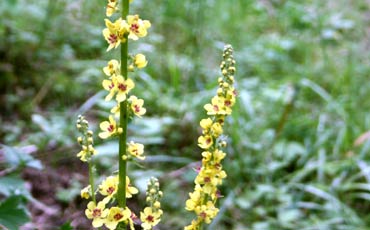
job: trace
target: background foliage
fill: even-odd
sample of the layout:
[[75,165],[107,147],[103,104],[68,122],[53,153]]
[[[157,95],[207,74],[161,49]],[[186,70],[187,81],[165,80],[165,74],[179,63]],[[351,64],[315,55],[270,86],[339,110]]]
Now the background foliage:
[[[228,177],[222,189],[221,213],[209,229],[264,230],[289,229],[322,230],[335,229],[367,229],[370,224],[370,184],[369,141],[370,117],[366,115],[369,110],[370,36],[369,28],[370,2],[366,0],[228,0],[188,0],[184,1],[162,0],[143,1],[134,0],[133,10],[152,22],[151,34],[139,44],[130,44],[131,48],[146,53],[149,60],[148,67],[135,76],[137,84],[134,93],[146,100],[147,116],[130,124],[130,137],[146,144],[147,160],[140,165],[131,165],[130,174],[134,176],[134,182],[143,192],[146,178],[152,175],[159,175],[165,195],[163,203],[166,214],[159,229],[181,229],[191,218],[184,210],[184,202],[192,188],[192,183],[195,173],[192,169],[201,158],[196,141],[199,132],[198,121],[206,115],[201,108],[215,92],[223,43],[233,44],[237,63],[238,101],[232,118],[227,123],[228,155],[225,165]],[[41,225],[55,229],[86,228],[90,224],[84,220],[83,211],[86,204],[79,197],[79,189],[86,184],[86,168],[80,165],[75,155],[78,151],[74,123],[79,113],[86,113],[95,129],[107,110],[103,102],[104,93],[100,84],[103,74],[101,69],[108,58],[105,53],[106,45],[102,33],[105,1],[96,0],[2,0],[0,4],[0,101],[2,106],[0,121],[1,162],[0,195],[0,224],[12,229],[25,223],[22,229],[32,229]],[[100,144],[98,139],[99,170],[110,172],[115,169],[115,143]],[[10,213],[17,213],[18,218],[13,221],[6,217]],[[144,204],[142,194],[135,202],[138,206]]]

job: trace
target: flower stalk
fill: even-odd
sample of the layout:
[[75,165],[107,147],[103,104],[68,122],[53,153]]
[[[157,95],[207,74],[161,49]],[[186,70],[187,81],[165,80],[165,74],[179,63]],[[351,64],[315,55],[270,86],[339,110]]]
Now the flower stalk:
[[[128,109],[127,100],[122,101],[124,102],[120,102],[120,126],[123,131],[119,138],[119,152],[118,157],[119,167],[118,176],[119,174],[118,190],[117,195],[118,205],[123,208],[126,206],[126,185],[127,163],[127,136],[128,114]],[[127,64],[128,56],[128,34],[125,34],[124,37],[125,42],[121,45],[121,63],[120,70],[121,68],[121,73],[125,80],[129,79],[128,78]],[[122,0],[122,13],[121,18],[127,18],[129,11],[129,0]]]

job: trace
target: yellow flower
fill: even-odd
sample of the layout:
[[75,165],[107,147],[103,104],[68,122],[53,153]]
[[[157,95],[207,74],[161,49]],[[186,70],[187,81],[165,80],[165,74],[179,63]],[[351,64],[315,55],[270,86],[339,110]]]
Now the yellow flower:
[[128,176],[126,176],[126,198],[131,198],[133,194],[137,194],[138,193],[138,189],[134,187],[130,184],[130,180]]
[[213,202],[209,201],[204,205],[200,206],[200,207],[196,212],[201,219],[203,219],[204,222],[208,224],[210,223],[212,219],[216,216],[219,210],[219,209],[214,206]]
[[113,13],[118,10],[117,4],[118,0],[108,0],[108,3],[106,7],[106,16],[108,17],[112,16]]
[[96,228],[100,227],[104,224],[105,220],[106,217],[109,211],[106,208],[105,210],[105,206],[106,204],[104,200],[102,201],[100,201],[97,205],[92,201],[89,202],[85,211],[85,215],[86,215],[88,219],[93,219],[92,224],[94,228]]
[[211,131],[213,135],[213,136],[217,138],[218,137],[223,133],[223,129],[220,123],[217,122],[215,123],[211,126]]
[[127,18],[128,27],[129,29],[129,33],[128,38],[132,39],[133,40],[138,40],[140,36],[141,37],[145,37],[147,34],[147,29],[151,27],[151,23],[147,20],[143,20],[139,18],[139,15],[129,15]]
[[184,230],[199,230],[199,226],[200,222],[199,220],[192,220],[191,224],[185,227],[184,226]]
[[134,88],[135,85],[133,81],[129,78],[125,80],[122,76],[118,76],[113,79],[117,82],[115,83],[117,86],[117,91],[116,98],[117,102],[121,102],[127,99],[126,98],[126,97],[130,90]]
[[196,185],[196,188],[194,192],[193,193],[189,193],[189,197],[190,197],[186,202],[186,210],[190,211],[195,210],[196,207],[200,205],[202,201],[201,192],[201,187],[198,185]]
[[145,56],[142,54],[137,54],[136,56],[135,54],[134,61],[134,65],[138,68],[143,68],[147,65],[148,61],[147,61]]
[[198,146],[203,149],[208,149],[212,146],[213,142],[213,138],[209,135],[204,135],[206,136],[200,136],[198,139]]
[[108,43],[109,45],[107,49],[107,51],[111,50],[113,48],[117,48],[122,42],[126,42],[125,36],[124,35],[129,32],[128,31],[128,26],[126,22],[120,18],[116,20],[116,21],[112,23],[109,19],[105,19],[105,23],[107,28],[103,29],[103,35],[105,39]]
[[109,176],[103,181],[101,185],[99,185],[99,192],[104,196],[111,198],[115,195],[117,191],[118,181],[118,176]]
[[105,90],[109,91],[109,94],[105,97],[105,101],[110,101],[117,91],[117,86],[113,80],[106,80],[106,79],[102,81],[102,85]]
[[144,145],[143,145],[139,143],[135,143],[132,141],[128,143],[128,149],[127,149],[130,154],[135,157],[141,160],[144,160],[145,158],[145,156],[143,156],[144,150]]
[[107,66],[103,68],[103,72],[108,76],[119,75],[120,73],[120,65],[118,61],[114,59],[113,59],[109,61]]
[[81,196],[81,198],[85,199],[89,199],[90,197],[91,191],[91,187],[90,185],[82,189],[80,194]]
[[135,96],[132,95],[128,100],[130,102],[130,106],[132,111],[136,116],[140,117],[146,113],[146,109],[144,108],[143,107],[144,101],[143,99],[139,99]]
[[162,213],[161,211],[153,212],[152,208],[150,207],[146,207],[144,210],[144,212],[140,212],[140,218],[142,222],[141,226],[142,226],[144,230],[149,230],[151,229],[160,222],[160,217]]
[[118,207],[112,207],[110,209],[106,219],[105,225],[108,229],[112,230],[116,229],[116,228],[118,224],[119,223],[123,221],[128,221],[131,215],[131,211],[126,207],[125,209]]
[[122,128],[118,127],[117,126],[115,119],[114,120],[113,116],[109,116],[109,121],[102,121],[104,122],[100,123],[100,127],[103,132],[100,132],[99,135],[100,138],[105,139],[114,135],[122,133]]
[[210,129],[210,126],[211,128],[213,122],[211,118],[206,118],[208,119],[203,119],[200,121],[200,125],[202,129],[206,130]]
[[204,107],[207,112],[208,115],[227,115],[231,114],[231,110],[229,107],[225,107],[225,98],[217,96],[216,96],[212,98],[211,104],[206,104]]

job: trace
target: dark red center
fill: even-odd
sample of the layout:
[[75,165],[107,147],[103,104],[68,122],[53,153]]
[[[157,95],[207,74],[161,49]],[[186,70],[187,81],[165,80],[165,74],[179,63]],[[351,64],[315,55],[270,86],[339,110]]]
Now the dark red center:
[[126,91],[127,89],[127,85],[120,83],[118,86],[118,88],[122,91]]
[[112,194],[115,190],[115,188],[114,187],[110,187],[106,190],[108,194]]
[[114,131],[114,127],[111,123],[111,126],[110,124],[107,130],[110,132],[113,132]]
[[132,24],[130,28],[131,31],[135,33],[139,33],[139,25],[137,24]]
[[112,44],[116,43],[118,38],[117,35],[113,34],[110,34],[110,36],[108,38],[109,43]]
[[100,217],[101,215],[101,210],[97,208],[94,209],[92,214],[94,218],[96,217]]
[[119,213],[118,213],[114,215],[114,219],[117,221],[121,219],[121,218],[124,216]]
[[148,215],[146,219],[148,222],[153,222],[154,221],[154,217],[152,215]]

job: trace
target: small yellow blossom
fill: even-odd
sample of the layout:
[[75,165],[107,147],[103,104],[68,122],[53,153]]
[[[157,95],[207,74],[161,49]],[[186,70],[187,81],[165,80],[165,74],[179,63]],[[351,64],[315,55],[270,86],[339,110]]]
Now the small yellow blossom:
[[200,136],[198,139],[198,146],[203,149],[208,149],[212,146],[213,142],[213,138],[209,135],[204,135],[206,136]]
[[206,104],[204,107],[207,112],[207,115],[227,115],[231,114],[231,110],[229,107],[225,107],[225,98],[217,96],[216,96],[212,98],[211,104]]
[[108,214],[105,222],[105,226],[109,229],[112,230],[116,229],[117,226],[120,222],[129,220],[131,215],[131,211],[126,207],[125,209],[118,207],[111,207]]
[[87,208],[85,211],[85,215],[86,215],[88,219],[93,219],[92,224],[94,228],[96,228],[100,227],[104,224],[106,216],[108,215],[109,210],[105,209],[106,202],[105,204],[104,200],[102,201],[100,201],[96,206],[95,202],[91,201],[88,203]]
[[136,116],[140,117],[146,113],[146,109],[144,108],[143,107],[144,101],[143,99],[139,99],[135,96],[132,95],[128,100],[130,103],[130,107],[132,111]]
[[101,185],[99,185],[99,192],[104,196],[111,198],[116,194],[118,185],[118,176],[109,176],[103,181]]
[[100,123],[100,127],[102,131],[102,132],[99,133],[99,137],[103,139],[105,139],[114,135],[122,133],[122,128],[117,126],[115,119],[114,120],[113,116],[109,116],[109,121],[102,121],[104,122]]
[[137,68],[141,69],[139,68],[143,68],[147,65],[148,61],[147,61],[145,56],[142,54],[137,54],[136,56],[135,54],[134,60],[134,64]]
[[119,75],[120,73],[120,64],[117,60],[113,59],[108,62],[108,65],[103,68],[103,72],[108,76],[111,77],[109,76]]
[[203,119],[200,121],[200,125],[202,129],[206,130],[210,129],[211,125],[212,127],[212,123],[213,123],[211,118],[206,118],[208,119]]
[[135,157],[141,160],[144,160],[145,158],[144,154],[143,156],[144,150],[144,145],[143,145],[139,143],[135,143],[132,141],[130,142],[129,142],[127,146],[129,147],[127,149],[130,154]]
[[109,91],[109,94],[105,97],[105,101],[110,101],[113,97],[117,91],[117,86],[113,80],[108,80],[106,79],[102,81],[102,85],[105,90]]
[[128,26],[126,22],[120,18],[115,21],[116,22],[112,22],[108,19],[105,19],[105,23],[107,28],[103,29],[103,35],[109,45],[107,49],[107,51],[108,51],[114,48],[117,48],[121,43],[126,42],[125,34],[128,33]]
[[138,193],[138,189],[134,187],[130,184],[130,180],[128,176],[126,176],[126,198],[131,198],[132,196],[133,195]]
[[220,123],[217,122],[215,123],[211,126],[211,131],[214,137],[218,137],[223,133],[223,129]]
[[114,78],[116,82],[115,84],[117,85],[117,91],[116,98],[117,102],[121,102],[127,99],[126,98],[126,97],[130,90],[134,88],[135,85],[133,81],[129,78],[125,80],[121,75],[118,76]]
[[147,29],[151,27],[151,23],[147,20],[143,20],[139,18],[139,15],[130,15],[127,17],[127,21],[129,29],[129,33],[128,38],[129,38],[133,40],[138,40],[140,36],[141,37],[145,37],[147,34]]
[[81,196],[81,198],[85,199],[89,199],[91,194],[91,187],[90,185],[82,189],[80,194]]
[[153,209],[150,207],[146,207],[143,212],[140,213],[140,218],[142,222],[142,224],[141,225],[144,230],[150,230],[156,225],[160,222],[160,217],[162,213],[161,211],[153,212]]
[[119,0],[108,0],[108,3],[106,7],[106,16],[109,17],[113,15],[118,9],[117,5],[118,1]]
[[205,204],[207,205],[201,205],[197,211],[196,209],[196,212],[201,219],[203,219],[204,222],[208,224],[212,221],[210,220],[213,219],[217,214],[219,210],[219,209],[214,206],[213,202],[209,201]]

